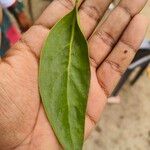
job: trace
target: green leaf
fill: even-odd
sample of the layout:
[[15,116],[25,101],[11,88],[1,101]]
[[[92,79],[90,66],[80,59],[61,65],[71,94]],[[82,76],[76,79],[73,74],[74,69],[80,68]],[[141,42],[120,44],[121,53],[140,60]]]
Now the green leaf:
[[40,93],[47,117],[60,143],[65,150],[81,150],[83,145],[84,137],[84,128],[86,107],[88,95],[90,78],[90,71],[88,53],[88,48],[87,43],[79,27],[77,19],[77,12],[76,7],[72,12],[67,15],[56,24],[50,32],[48,36],[47,40],[41,54],[39,76],[39,83]]

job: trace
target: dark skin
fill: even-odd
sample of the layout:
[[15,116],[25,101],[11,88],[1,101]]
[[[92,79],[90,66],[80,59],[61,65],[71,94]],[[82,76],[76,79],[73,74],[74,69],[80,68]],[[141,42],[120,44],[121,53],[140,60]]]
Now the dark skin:
[[[12,47],[5,56],[0,61],[0,138],[0,146],[1,150],[59,150],[61,147],[49,123],[48,122],[40,100],[38,89],[38,70],[40,54],[40,51],[49,32],[49,31],[57,21],[70,11],[72,10],[74,3],[68,0],[54,0],[32,27],[23,35],[21,40]],[[109,96],[123,73],[127,68],[138,49],[144,37],[148,24],[148,22],[146,18],[138,14],[145,4],[147,0],[122,0],[118,7],[111,13],[104,23],[97,28],[95,32],[93,31],[98,24],[104,13],[111,1],[111,0],[86,0],[80,6],[79,13],[84,35],[88,39],[89,49],[89,56],[91,67],[91,81],[85,123],[85,140],[98,121]]]

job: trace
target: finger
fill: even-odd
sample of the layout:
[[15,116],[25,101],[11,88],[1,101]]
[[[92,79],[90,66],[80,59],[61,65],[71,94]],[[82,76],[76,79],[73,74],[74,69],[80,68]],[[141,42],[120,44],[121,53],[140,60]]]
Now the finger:
[[148,25],[148,20],[144,17],[140,15],[136,15],[129,25],[121,38],[110,54],[104,61],[100,66],[97,71],[97,74],[99,83],[102,87],[105,92],[106,95],[109,96],[117,84],[123,73],[124,73],[128,66],[131,62],[135,55],[140,45],[144,38]]
[[[73,0],[54,0],[47,8],[42,14],[32,27],[25,33],[23,35],[19,43],[19,44],[14,45],[16,46],[15,49],[19,49],[21,47],[18,45],[22,45],[30,49],[31,53],[33,53],[36,57],[38,59],[40,54],[40,50],[42,49],[44,41],[45,41],[50,30],[57,21],[61,19],[61,18],[72,10],[75,4],[75,1]],[[80,0],[79,2],[79,6],[81,4],[83,0]]]
[[81,20],[80,21],[83,32],[86,38],[88,38],[95,28],[99,21],[103,16],[108,7],[112,1],[113,0],[86,0],[81,6],[79,11],[79,15]]
[[[50,5],[43,13],[40,18],[36,21],[35,25],[33,26],[23,35],[22,40],[21,40],[24,45],[28,45],[29,48],[30,46],[31,51],[34,52],[37,57],[39,57],[40,51],[42,48],[44,41],[45,41],[50,28],[61,18],[70,11],[71,11],[74,5],[75,0],[54,0]],[[111,1],[112,0],[105,0],[107,1],[99,0],[86,0],[83,4],[83,5],[80,9],[79,13],[81,22],[81,26],[83,26],[84,30],[85,36],[88,36],[93,30],[96,25],[99,18],[101,18]],[[93,21],[93,17],[89,17],[92,16],[96,17]],[[83,0],[80,0],[80,5]]]
[[[110,4],[112,0],[104,0],[106,1],[100,0],[85,0],[81,6],[79,10],[79,15],[81,19],[80,23],[83,28],[85,36],[88,37],[92,32],[94,28],[97,24],[99,20],[100,19],[102,18],[105,12]],[[64,1],[58,0],[55,2],[59,2],[60,6],[58,4],[56,9],[55,5],[53,8],[53,5],[52,4],[51,9],[47,9],[41,16],[36,23],[37,24],[42,24],[48,28],[53,26],[57,21],[58,20],[67,13],[72,10],[75,1],[67,0],[62,0]],[[51,14],[52,11],[54,9],[53,13],[52,18],[51,16],[51,22],[48,21],[47,16],[48,18],[47,14]],[[80,5],[83,0],[80,0]],[[60,8],[60,7],[64,6],[66,7]]]
[[92,128],[95,127],[95,126],[99,119],[99,117],[103,110],[107,100],[107,98],[104,92],[100,86],[98,82],[97,76],[96,73],[96,69],[95,67],[91,66],[91,77],[89,93],[87,107],[86,113],[85,128],[85,137],[87,138],[90,133]]
[[99,26],[95,32],[89,40],[89,50],[90,48],[89,54],[92,60],[94,60],[95,64],[95,66],[98,66],[104,59],[112,49],[118,40],[122,33],[133,17],[134,16],[142,9],[147,1],[148,0],[126,0],[122,0],[116,8],[112,12],[108,17],[104,23],[100,26]]
[[[90,86],[91,95],[89,92],[89,98],[87,107],[87,111],[85,129],[85,134],[86,138],[91,131],[91,130],[99,119],[100,115],[102,112],[107,101],[107,97],[108,97],[119,80],[121,76],[121,75],[130,63],[134,56],[140,44],[144,37],[147,27],[147,19],[146,19],[139,15],[137,15],[131,22],[125,31],[121,39],[108,57],[102,64],[98,69],[97,72],[97,77],[95,77],[96,75],[94,75],[93,70],[97,68],[91,66],[91,72],[92,76],[91,87]],[[99,85],[96,84],[98,79]]]
[[[49,28],[49,29],[55,25],[55,23],[68,13],[74,8],[75,4],[75,0],[53,0],[53,1],[42,14],[36,22],[35,24],[39,24],[44,26],[45,27]],[[79,0],[79,5],[81,4],[83,0]]]
[[[93,35],[89,41],[90,53],[90,57],[91,55],[94,59],[95,60],[91,59],[92,66],[93,66],[91,71],[98,66],[107,55],[114,45],[118,40],[118,39],[124,30],[124,29],[130,21],[132,17],[133,16],[141,10],[144,5],[146,1],[142,3],[134,5],[135,8],[133,12],[132,8],[134,3],[130,1],[130,2],[126,0],[123,0],[119,5],[110,15],[104,23],[100,26],[96,32],[98,32],[103,29],[106,29],[106,33],[105,35],[105,31],[103,36],[98,36]],[[87,107],[86,127],[87,134],[89,133],[91,129],[98,120],[101,113],[106,103],[107,98],[105,92],[101,89],[103,88],[104,90],[105,86],[101,83],[101,88],[97,85],[92,85],[92,82],[96,84],[96,78],[92,75],[90,91],[95,91],[93,92],[95,93],[89,94],[89,99]],[[125,11],[130,10],[131,8],[132,15]],[[99,49],[99,45],[101,49],[100,51]],[[112,42],[113,40],[113,44],[111,44]]]
[[[74,6],[75,2],[74,0],[54,0],[46,9],[35,23],[28,31],[24,33],[21,39],[18,43],[13,46],[13,51],[9,51],[6,56],[7,58],[7,55],[11,55],[16,54],[16,50],[14,49],[29,49],[29,53],[30,51],[37,59],[38,60],[40,54],[40,50],[42,49],[44,41],[46,40],[48,34],[51,27],[53,27],[54,24],[66,14],[72,10]],[[82,1],[83,0],[80,0],[80,4]]]

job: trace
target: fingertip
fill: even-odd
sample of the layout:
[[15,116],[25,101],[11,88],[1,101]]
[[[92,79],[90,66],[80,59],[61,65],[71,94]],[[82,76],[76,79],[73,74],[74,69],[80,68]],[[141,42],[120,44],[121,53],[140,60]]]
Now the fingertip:
[[138,49],[142,42],[144,38],[148,28],[149,24],[149,19],[141,14],[137,14],[137,15],[133,17],[133,18],[126,29],[122,37],[122,40],[128,41],[128,44],[129,42],[132,46],[133,44],[134,49]]
[[150,21],[147,17],[141,14],[137,14],[133,19],[133,21],[137,23],[137,22],[141,24],[139,25],[143,24],[143,28],[145,25],[145,28],[148,28]]
[[[49,28],[49,29],[53,27],[57,21],[58,21],[67,14],[73,9],[75,5],[75,1],[73,0],[53,0],[49,6],[48,6],[37,20],[35,23],[36,24],[41,24],[46,27]],[[80,6],[83,1],[84,0],[80,0],[78,3],[78,7]]]
[[[138,36],[134,39],[141,39],[138,41],[139,40],[137,40],[140,44],[143,40],[144,39],[146,34],[149,27],[150,20],[145,16],[141,14],[137,14],[133,19],[131,23],[132,28],[133,32],[135,35],[136,37],[136,35]],[[140,43],[139,41],[141,41]]]

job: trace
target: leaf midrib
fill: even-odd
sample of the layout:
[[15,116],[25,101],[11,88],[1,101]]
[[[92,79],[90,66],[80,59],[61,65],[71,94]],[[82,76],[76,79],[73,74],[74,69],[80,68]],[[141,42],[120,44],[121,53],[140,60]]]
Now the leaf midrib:
[[69,82],[70,78],[69,80],[70,72],[71,64],[72,58],[71,60],[72,49],[73,43],[75,32],[75,22],[76,24],[75,12],[74,12],[72,25],[71,36],[70,40],[69,53],[68,65],[67,70],[67,97],[68,111],[68,118],[69,128],[71,140],[72,147],[73,146],[73,142],[72,137],[70,124],[69,109],[70,104],[69,106],[68,92],[69,94],[68,90]]

